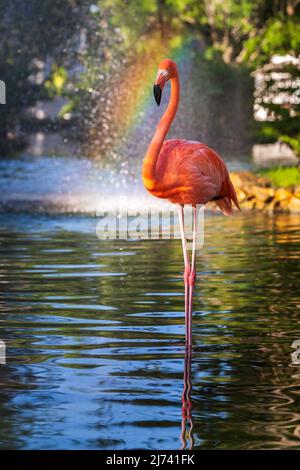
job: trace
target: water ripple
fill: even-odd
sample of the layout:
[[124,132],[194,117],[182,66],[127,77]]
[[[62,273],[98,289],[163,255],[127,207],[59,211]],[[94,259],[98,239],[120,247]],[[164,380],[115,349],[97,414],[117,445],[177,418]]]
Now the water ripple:
[[[284,449],[300,447],[299,381],[300,365],[293,363],[294,341],[300,339],[298,280],[300,272],[300,246],[299,217],[279,215],[271,218],[261,216],[207,217],[204,249],[198,254],[198,272],[193,319],[194,347],[190,363],[184,356],[184,326],[182,273],[183,267],[180,242],[163,240],[150,242],[100,241],[95,236],[96,219],[85,217],[62,217],[20,215],[1,217],[0,240],[1,263],[0,268],[0,314],[1,336],[6,342],[8,365],[1,367],[1,414],[0,447],[4,448],[177,449],[189,441],[196,448]],[[184,371],[191,395],[183,404]],[[191,431],[185,427],[191,418]]]

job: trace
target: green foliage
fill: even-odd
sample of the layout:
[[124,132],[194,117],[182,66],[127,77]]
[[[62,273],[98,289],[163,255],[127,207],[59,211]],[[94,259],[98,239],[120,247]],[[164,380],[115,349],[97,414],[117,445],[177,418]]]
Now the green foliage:
[[52,69],[52,71],[49,77],[45,82],[44,86],[48,93],[49,97],[53,97],[62,95],[64,87],[68,78],[68,74],[65,68],[62,66],[59,67],[57,64],[53,64]]
[[[56,0],[26,0],[13,0],[9,2],[5,0],[0,0],[0,79],[5,80],[7,102],[5,106],[5,112],[0,112],[0,155],[8,154],[20,149],[24,142],[24,137],[20,131],[23,115],[23,111],[27,106],[32,105],[40,98],[53,98],[63,92],[59,77],[64,74],[63,69],[70,66],[74,57],[72,50],[66,47],[80,24],[82,11],[86,2],[79,0],[67,0],[63,2]],[[47,69],[40,70],[50,58],[54,65],[47,78]],[[43,82],[49,80],[45,88]],[[44,79],[37,76],[45,74]]]
[[[300,115],[299,96],[300,66],[296,62],[281,66],[273,66],[273,70],[270,66],[268,70],[263,69],[266,78],[264,87],[260,91],[256,101],[267,111],[268,121],[264,122],[260,127],[261,132],[259,136],[261,141],[272,142],[279,140],[288,144],[300,159]],[[259,34],[253,35],[244,42],[244,60],[253,67],[260,67],[269,63],[272,56],[276,55],[299,57],[300,51],[300,35],[299,6],[293,10],[289,16],[288,8],[284,11],[280,11],[275,17],[271,17],[259,29]],[[272,79],[276,74],[282,78],[276,80]],[[282,95],[281,103],[277,98]]]
[[[204,51],[204,58],[219,65],[221,61],[232,64],[245,65],[253,70],[267,65],[274,54],[300,56],[300,2],[288,1],[275,2],[268,0],[139,0],[28,0],[14,0],[10,2],[0,0],[0,78],[7,84],[7,102],[5,115],[0,115],[0,151],[5,154],[9,137],[17,135],[24,108],[42,97],[52,99],[58,96],[66,96],[70,102],[61,110],[60,117],[71,112],[77,121],[77,135],[86,140],[86,133],[91,121],[98,120],[97,131],[105,139],[109,139],[104,108],[109,108],[114,98],[112,82],[119,71],[130,67],[136,57],[146,54],[151,46],[154,54],[163,53],[166,44],[182,44],[185,37],[193,37],[196,50]],[[300,125],[299,106],[294,98],[298,94],[299,82],[299,67],[289,64],[284,70],[291,78],[289,86],[285,88],[285,93],[292,97],[288,104],[277,104],[265,98],[279,92],[271,76],[257,101],[267,110],[269,120],[257,126],[260,141],[274,141],[279,139],[290,145],[300,156],[299,131]],[[36,80],[41,62],[44,67],[42,80]],[[82,49],[78,45],[83,32],[86,37]],[[71,73],[75,63],[77,68],[76,73]]]
[[287,135],[280,133],[280,135],[278,137],[279,140],[286,143],[288,145],[292,148],[296,155],[296,156],[300,157],[300,132],[296,133],[293,133],[294,137],[289,136],[291,135]]
[[291,187],[300,184],[300,169],[296,167],[274,167],[276,168],[263,169],[259,171],[260,175],[268,177],[271,181],[273,186],[278,187]]
[[283,55],[290,54],[296,57],[300,51],[300,24],[298,15],[292,18],[282,14],[277,17],[269,19],[260,32],[260,34],[246,40],[244,46],[245,51],[244,60],[249,61],[249,59],[254,66],[258,66],[263,64],[269,62],[271,56],[275,54]]

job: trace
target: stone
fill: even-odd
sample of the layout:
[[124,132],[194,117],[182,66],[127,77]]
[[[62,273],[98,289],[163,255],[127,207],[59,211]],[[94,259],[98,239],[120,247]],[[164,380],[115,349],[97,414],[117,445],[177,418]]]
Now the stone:
[[257,186],[253,186],[253,188],[252,188],[254,196],[259,200],[264,202],[267,201],[269,202],[274,196],[274,189],[272,188],[266,188]]
[[283,211],[289,211],[289,208],[291,197],[288,197],[279,201],[279,205],[278,207]]
[[266,206],[265,201],[261,200],[262,199],[258,199],[256,200],[255,209],[262,211],[264,210]]
[[275,212],[276,210],[276,208],[279,204],[277,200],[273,198],[269,203],[265,204],[264,211],[270,213],[270,214]]
[[257,178],[257,182],[259,186],[267,187],[271,187],[271,180],[269,178],[260,176]]
[[273,188],[269,179],[255,175],[256,174],[249,171],[231,172],[230,175],[231,180],[236,190],[237,196],[242,209],[247,210],[257,210],[270,213],[279,212],[291,212],[300,213],[300,185],[298,185],[293,188]]
[[285,199],[289,199],[293,196],[292,195],[291,191],[285,188],[277,188],[275,192],[275,198],[277,201],[281,201]]
[[246,200],[248,197],[247,193],[243,190],[239,188],[237,188],[236,192],[238,200],[240,203]]
[[251,198],[253,199],[249,199],[241,203],[241,207],[242,209],[251,210],[255,208],[255,202],[256,204],[255,198]]
[[300,198],[300,185],[296,185],[294,188],[294,196],[297,196],[295,197]]
[[272,164],[281,165],[281,164],[286,165],[293,165],[299,163],[298,159],[295,154],[287,144],[281,142],[277,142],[272,144],[258,144],[254,145],[252,150],[253,158],[254,163],[261,167],[268,167]]
[[290,212],[299,213],[300,213],[300,198],[293,196],[292,196],[289,201],[288,208]]

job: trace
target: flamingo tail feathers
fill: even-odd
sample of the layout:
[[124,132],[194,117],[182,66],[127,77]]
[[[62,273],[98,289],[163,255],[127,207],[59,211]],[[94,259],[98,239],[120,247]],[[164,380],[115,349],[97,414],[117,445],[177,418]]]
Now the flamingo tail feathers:
[[227,196],[215,201],[217,206],[218,206],[224,215],[228,216],[232,214],[232,201],[236,207],[240,210],[240,206],[239,205],[237,196],[233,185],[229,177],[226,183],[226,192]]
[[230,200],[233,201],[233,202],[237,208],[237,209],[241,210],[239,204],[235,189],[230,179],[231,178],[228,178],[228,182],[229,196]]
[[228,216],[232,214],[232,207],[231,200],[227,197],[225,197],[215,201],[216,205],[217,205],[224,215]]

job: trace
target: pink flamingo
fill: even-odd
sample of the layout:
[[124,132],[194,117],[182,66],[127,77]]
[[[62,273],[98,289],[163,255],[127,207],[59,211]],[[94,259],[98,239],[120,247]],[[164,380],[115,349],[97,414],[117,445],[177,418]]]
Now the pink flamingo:
[[[164,140],[168,132],[177,111],[180,95],[180,88],[179,77],[176,63],[169,59],[165,59],[159,65],[158,73],[154,86],[154,97],[159,106],[163,89],[167,81],[171,80],[171,96],[167,107],[157,127],[143,162],[142,177],[145,188],[153,195],[157,197],[167,199],[178,206],[179,220],[185,268],[184,272],[185,296],[186,346],[191,349],[192,343],[192,305],[193,291],[196,275],[196,238],[197,216],[197,205],[215,201],[217,205],[225,215],[230,215],[232,211],[232,201],[239,208],[238,200],[226,166],[224,162],[217,153],[204,144],[199,142],[180,139]],[[189,259],[184,228],[184,207],[187,203],[193,206],[193,242],[191,264]]]

